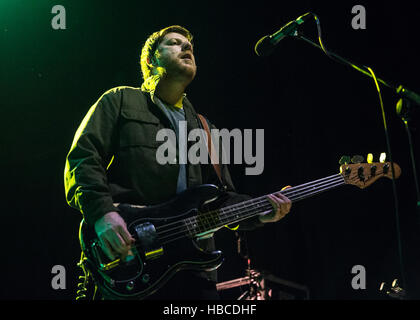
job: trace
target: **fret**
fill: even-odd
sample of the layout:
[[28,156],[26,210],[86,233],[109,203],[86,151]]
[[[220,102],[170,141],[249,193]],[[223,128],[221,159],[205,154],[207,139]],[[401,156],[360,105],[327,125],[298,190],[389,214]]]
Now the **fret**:
[[193,221],[192,220],[196,217],[194,217],[190,218],[184,219],[184,221],[187,227],[188,231],[188,235],[192,237],[195,233],[195,228],[193,224]]
[[[225,225],[233,224],[266,212],[272,210],[272,206],[267,195],[252,199],[236,204],[227,206],[216,210],[205,212],[200,212],[195,216],[177,221],[172,222],[158,227],[159,231],[157,231],[159,239],[166,243],[182,238],[186,236],[193,237],[195,236],[200,237],[209,235],[221,227]],[[355,185],[362,189],[368,186],[379,178],[383,176],[393,179],[394,177],[384,172],[372,177],[373,181],[367,184],[364,180],[360,182],[357,176],[357,172],[351,172],[351,168],[342,166],[340,170],[347,170],[342,174],[337,174],[293,187],[285,189],[279,192],[288,197],[293,203],[299,201],[345,184]],[[397,176],[399,177],[401,169],[397,165],[398,169]],[[360,169],[359,165],[354,165],[356,171]],[[375,165],[383,165],[379,163]]]
[[[203,233],[207,231],[247,219],[262,213],[273,208],[266,195],[261,197],[244,201],[240,203],[225,207],[212,211],[200,214],[195,217],[189,218],[190,227],[188,227],[188,232],[190,235]],[[278,192],[280,192],[289,198],[293,203],[338,186],[344,184],[344,178],[339,174],[331,176],[293,187]]]
[[191,222],[191,225],[193,229],[192,235],[193,235],[197,234],[201,232],[200,229],[200,227],[197,220],[197,216],[192,216],[194,217],[189,218]]
[[[331,176],[329,180],[322,179],[320,180],[325,180],[320,183],[320,184],[313,186],[305,187],[300,189],[299,192],[294,192],[293,195],[290,195],[285,192],[283,192],[290,200],[295,201],[303,200],[304,199],[320,193],[321,192],[326,191],[332,188],[338,187],[340,185],[344,184],[344,178],[340,175],[333,175],[335,176]],[[288,189],[284,190],[287,191]]]
[[191,235],[191,231],[188,225],[188,219],[184,219],[183,221],[185,226],[186,226],[187,231],[187,235]]
[[267,210],[267,205],[271,205],[267,199],[262,199],[255,201],[251,201],[247,204],[243,203],[236,204],[230,208],[224,208],[220,209],[221,213],[221,220],[223,220],[223,224],[221,226],[228,224],[234,223],[256,215]]
[[[237,222],[244,219],[244,215],[246,219],[261,213],[270,209],[271,205],[265,196],[258,198],[249,200],[227,207],[220,209],[223,215],[224,224],[229,224]],[[344,184],[344,178],[339,174],[331,176],[314,181],[313,182],[286,189],[280,192],[288,197],[292,201],[298,201],[335,187]]]

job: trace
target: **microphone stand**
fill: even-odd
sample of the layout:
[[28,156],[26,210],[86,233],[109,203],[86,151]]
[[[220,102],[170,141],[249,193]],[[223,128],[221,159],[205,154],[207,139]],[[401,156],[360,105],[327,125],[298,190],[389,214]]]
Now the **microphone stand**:
[[[382,79],[376,77],[377,81],[381,83],[394,91],[403,98],[405,98],[410,101],[414,102],[415,107],[420,108],[420,95],[408,89],[401,85],[396,85]],[[372,78],[372,75],[368,72],[347,59],[344,58],[328,50],[327,55],[336,60],[346,65],[350,66],[360,72]],[[295,32],[294,36],[299,39],[304,41],[319,49],[323,50],[321,46],[309,39],[304,36],[300,32]],[[410,108],[414,108],[412,105]]]
[[410,150],[410,156],[412,165],[412,169],[414,177],[417,201],[417,206],[416,204],[418,222],[420,223],[420,192],[417,173],[416,169],[413,143],[409,123],[413,114],[413,109],[411,109],[411,102],[405,98],[401,98],[397,103],[396,110],[398,116],[400,117],[404,124],[405,129],[407,134],[408,142]]
[[[397,115],[403,120],[407,134],[411,161],[416,192],[417,202],[416,209],[417,207],[418,218],[420,221],[420,192],[418,178],[416,170],[414,152],[410,129],[408,123],[409,120],[411,120],[411,116],[414,112],[415,108],[420,109],[420,95],[408,89],[401,85],[396,85],[392,84],[388,81],[376,77],[376,80],[380,83],[394,91],[397,95],[401,97],[397,104],[396,111]],[[353,68],[367,76],[372,78],[372,75],[368,72],[347,59],[344,58],[328,50],[328,55],[335,60]],[[299,39],[304,41],[319,49],[323,50],[321,46],[304,36],[300,32],[295,32],[294,36]]]
[[[420,196],[419,185],[416,170],[413,146],[410,129],[409,130],[408,121],[413,110],[420,107],[420,95],[408,89],[401,85],[396,85],[392,84],[388,81],[378,78],[352,62],[328,50],[327,50],[310,39],[306,38],[303,34],[298,31],[291,35],[321,50],[334,60],[351,67],[369,77],[373,78],[378,82],[394,91],[400,98],[397,104],[397,113],[403,120],[407,133],[412,167],[416,191],[417,201],[416,209],[417,213],[416,217],[418,222],[420,221]],[[402,259],[402,253],[398,211],[398,199],[396,191],[395,177],[394,173],[392,156],[384,111],[382,110],[387,146],[390,157],[392,176],[392,182],[395,201],[396,225],[398,237],[398,243],[400,259],[400,263],[402,282],[406,284],[404,273],[404,267]],[[364,65],[363,67],[367,69]]]

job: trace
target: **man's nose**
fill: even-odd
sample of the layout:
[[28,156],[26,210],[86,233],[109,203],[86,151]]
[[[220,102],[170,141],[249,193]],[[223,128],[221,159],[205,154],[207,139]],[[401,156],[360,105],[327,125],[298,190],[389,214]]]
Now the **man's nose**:
[[192,47],[191,43],[187,42],[185,42],[184,44],[183,42],[182,49],[184,51],[188,51],[186,50],[192,51]]

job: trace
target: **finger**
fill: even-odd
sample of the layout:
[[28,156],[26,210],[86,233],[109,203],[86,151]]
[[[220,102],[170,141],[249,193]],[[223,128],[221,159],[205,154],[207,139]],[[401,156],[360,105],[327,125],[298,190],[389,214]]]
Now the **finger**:
[[287,197],[280,193],[277,193],[273,195],[274,200],[277,205],[277,214],[278,214],[282,217],[284,216],[290,211],[292,203],[291,202]]
[[278,198],[279,198],[285,202],[286,202],[290,201],[287,196],[286,196],[281,192],[276,192],[278,193],[274,193],[273,195]]
[[291,200],[284,195],[280,192],[277,193],[273,196],[279,201],[277,202],[281,205],[286,205],[287,207],[291,207]]
[[135,241],[135,240],[125,226],[121,226],[119,229],[119,233],[123,240],[124,240],[125,244],[125,245],[130,247]]
[[105,254],[110,260],[115,260],[116,258],[116,253],[112,250],[111,246],[107,240],[105,239],[100,238],[100,245],[102,250]]
[[134,257],[133,251],[130,249],[133,244],[134,244],[135,240],[129,232],[126,227],[127,226],[121,226],[120,229],[120,235],[125,242],[127,250],[127,252],[122,255],[121,258],[123,261],[127,262],[133,259]]
[[114,232],[113,230],[112,234],[110,231],[110,236],[108,239],[111,245],[113,250],[117,252],[117,253],[121,255],[125,255],[128,250],[128,248],[125,243],[121,236],[120,236],[118,232]]
[[278,209],[280,204],[278,199],[272,194],[269,194],[268,197],[268,199],[274,210],[275,213]]
[[285,204],[284,200],[273,194],[271,194],[269,198],[272,201],[270,201],[273,207],[275,212],[277,213],[279,211],[283,208],[284,208]]
[[280,208],[278,203],[278,199],[273,196],[275,195],[270,195],[272,194],[268,195],[267,196],[268,200],[272,206],[273,209],[268,213],[267,217],[263,218],[265,221],[266,222],[276,222],[281,217],[280,214]]
[[127,254],[124,258],[121,259],[126,262],[127,262],[133,259],[134,257],[134,255],[131,249],[130,249]]
[[122,261],[127,261],[131,260],[134,256],[134,255],[131,249],[131,244],[134,240],[126,229],[126,235],[125,236],[127,240],[124,240],[124,235],[123,237],[124,229],[122,228],[118,228],[120,229],[120,233],[115,233],[116,238],[118,238],[118,241],[117,241],[120,245],[120,249],[119,254]]

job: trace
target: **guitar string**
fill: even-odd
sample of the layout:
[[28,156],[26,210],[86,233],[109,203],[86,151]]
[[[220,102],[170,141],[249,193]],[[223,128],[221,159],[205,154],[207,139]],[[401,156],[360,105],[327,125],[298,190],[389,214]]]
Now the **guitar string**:
[[[180,228],[184,230],[178,230],[180,231],[165,236],[160,238],[159,240],[164,241],[166,241],[162,243],[166,243],[172,241],[171,237],[182,234],[181,235],[181,237],[190,237],[207,231],[209,230],[205,230],[201,231],[199,226],[198,230],[192,230],[195,232],[191,232],[187,225],[184,226]],[[258,214],[258,213],[254,211],[255,207],[250,209],[246,210],[247,214],[242,216],[241,218],[236,220],[236,222],[247,219]],[[273,209],[272,208],[271,204],[267,201],[268,202],[263,205],[259,206],[260,212],[266,211],[270,211]],[[218,223],[220,224],[213,227],[212,228],[212,229],[216,229],[225,225],[227,221],[222,221],[224,222]],[[317,193],[330,189],[332,187],[328,187],[324,189],[326,190],[318,190]],[[338,183],[334,186],[339,186],[343,184],[344,183]],[[303,199],[305,197],[300,197],[297,200]],[[176,238],[177,239],[180,237]]]
[[[329,182],[337,179],[338,178],[342,178],[341,174],[337,174],[328,177],[316,180],[315,181],[294,187],[288,188],[280,192],[286,196],[288,196],[288,194],[292,194],[309,188],[313,188],[315,186],[320,186],[325,182]],[[266,199],[266,195],[247,200],[239,204],[235,204],[221,208],[225,210],[231,209],[235,209],[237,207],[250,204],[251,202],[255,202],[262,199],[262,198]],[[183,219],[179,221],[176,221],[156,228],[156,230],[160,230],[162,228],[176,224],[182,223]],[[221,210],[217,209],[201,214],[200,217],[205,218],[206,215],[213,215],[216,211]],[[329,179],[329,181],[325,181],[323,180]],[[165,231],[169,231],[173,229],[169,229]]]
[[[166,239],[167,240],[161,244],[163,244],[182,238],[186,237],[190,237],[204,232],[207,230],[196,232],[194,234],[190,234],[190,230],[188,228],[187,230],[189,234],[186,234],[185,231],[178,232],[168,236],[168,235],[163,238],[162,240]],[[313,192],[308,192],[304,195],[301,195],[293,199],[292,201],[298,201],[307,197],[307,196],[317,194],[329,189],[345,184],[345,179],[343,178],[341,182],[339,182],[334,185],[319,189]],[[238,221],[246,219],[256,214],[253,210],[254,209],[251,209],[246,211],[251,212],[244,216],[240,219]],[[222,227],[226,223],[222,223],[219,225],[214,227],[214,229],[219,228],[217,227]],[[178,235],[178,234],[182,234],[181,235],[175,238],[169,239],[171,236]],[[267,206],[267,209],[270,209],[271,205],[267,202],[265,206]],[[350,178],[347,180],[356,180],[357,182],[357,178],[354,178],[350,179]],[[378,172],[377,173],[381,174],[384,172]],[[259,207],[261,208],[259,209],[263,208],[265,207]]]
[[[294,202],[307,198],[309,196],[315,195],[322,192],[327,190],[341,185],[346,184],[345,179],[341,174],[338,174],[338,178],[342,178],[343,179],[338,179],[338,184],[333,184],[337,182],[337,178],[330,181],[325,182],[316,189],[306,190],[305,192],[301,192],[296,195],[293,194],[287,197]],[[350,178],[348,176],[347,180],[356,184],[360,178],[356,177]],[[374,174],[382,175],[385,173],[382,171],[378,171]],[[369,179],[373,177],[371,176],[370,175]],[[290,189],[285,189],[285,191],[286,191]],[[330,182],[334,181],[334,183]],[[282,192],[283,194],[286,192]]]
[[[262,197],[256,198],[251,201],[248,200],[242,203],[229,206],[219,209],[201,214],[201,215],[190,218],[188,218],[172,223],[162,226],[156,228],[159,235],[162,236],[166,233],[170,232],[174,230],[181,229],[185,230],[189,226],[196,228],[196,223],[210,224],[214,223],[216,214],[219,217],[218,221],[228,221],[230,216],[237,215],[237,211],[242,209],[247,206],[252,206],[249,210],[255,210],[255,208],[261,204],[261,200],[265,202],[267,200],[266,195]],[[291,197],[295,196],[294,194],[296,193],[298,188],[295,188],[294,192],[291,195]],[[321,186],[332,181],[325,181]],[[282,192],[284,193],[287,189]]]
[[[219,217],[218,222],[224,221],[223,222],[222,226],[229,222],[233,223],[236,221],[229,221],[230,218],[235,216],[238,218],[237,210],[242,210],[242,215],[248,211],[254,210],[262,204],[267,204],[272,207],[265,196],[254,199],[249,206],[249,204],[236,204],[232,206],[225,207],[202,215],[184,219],[177,222],[182,226],[177,226],[161,231],[160,227],[158,234],[163,236],[163,234],[180,228],[185,230],[189,225],[194,228],[196,227],[197,223],[202,222],[202,223],[211,218],[213,221],[209,221],[214,223],[214,219],[215,215]],[[330,185],[337,182],[344,183],[342,179],[336,179],[333,181],[326,181],[316,189],[307,190],[303,193],[289,195],[290,200],[294,201],[298,198],[300,199],[306,197],[311,194],[316,194],[320,188],[326,189],[331,188]],[[248,206],[249,210],[243,210]],[[196,221],[198,217],[199,221]],[[336,185],[331,186],[335,187]],[[258,201],[254,200],[258,199]]]
[[[329,187],[319,190],[313,191],[313,185],[318,181],[329,179],[330,181],[326,181],[325,182],[316,187],[321,188],[326,185],[325,183],[338,180],[342,180],[343,184],[345,183],[345,177],[341,174],[337,174],[324,178],[308,183],[294,187],[289,188],[282,191],[282,194],[292,193],[292,195],[288,197],[295,202],[305,198],[309,195],[314,195],[336,186]],[[226,207],[197,216],[201,221],[205,220],[209,218],[214,218],[214,216],[222,217],[222,214],[226,216],[218,221],[220,221],[223,219],[229,218],[237,214],[229,216],[225,214],[229,212],[222,212],[230,209],[232,213],[233,212],[245,206],[248,202],[254,202],[251,204],[254,208],[249,209],[254,211],[256,205],[257,207],[261,202],[255,201],[258,199],[265,199],[266,201],[266,196],[256,198],[252,199],[230,206]],[[184,220],[190,220],[191,226],[195,227],[197,224],[193,225],[192,219],[195,219],[197,223],[197,217],[193,217],[178,221],[174,223],[181,224],[180,228],[184,230],[179,232],[184,232],[188,227]],[[298,192],[301,189],[307,189],[308,187],[312,187],[312,190],[307,190],[303,193],[299,193],[299,197],[292,199],[294,193]],[[177,227],[169,229],[159,232],[162,234],[177,229]],[[358,178],[354,177],[354,178],[347,177],[348,181],[356,180],[356,183]],[[220,227],[227,223],[222,224],[222,225],[215,227],[202,231],[203,232]],[[245,218],[240,219],[235,221],[237,222],[249,218],[246,215]],[[385,172],[381,171],[377,171],[376,174],[381,175]],[[214,219],[212,222],[211,220],[207,223],[214,223]],[[301,187],[309,184],[312,186]],[[231,220],[230,223],[235,223]],[[224,222],[229,222],[228,220]]]
[[[188,232],[188,234],[183,231],[184,232],[179,232],[175,234],[169,236],[169,235],[161,239],[158,240],[160,240],[162,245],[175,241],[179,239],[188,237],[190,238],[200,233],[190,234]],[[243,220],[251,217],[254,216],[255,212],[251,212],[251,213],[243,217],[244,218],[239,220]],[[337,186],[342,185],[344,184],[342,183],[338,183]],[[273,207],[267,206],[267,209],[271,209]],[[172,239],[172,237],[176,235],[180,235],[178,236]],[[330,189],[331,188],[326,188],[326,190]],[[219,226],[223,226],[223,224]]]
[[[309,188],[313,186],[314,185],[318,184],[324,180],[334,178],[340,178],[342,174],[337,174],[327,177],[310,182],[293,187],[288,188],[283,191],[280,191],[282,194],[287,195],[287,193],[298,192],[307,188]],[[250,202],[261,199],[262,198],[264,198],[268,195],[264,195],[259,197],[251,199],[241,202],[241,204],[247,204]],[[234,204],[223,208],[228,208],[233,207],[238,205],[240,204]],[[177,223],[178,222],[173,222],[171,223],[166,224],[169,225]],[[156,228],[158,229],[165,226],[163,226]],[[276,193],[278,192],[273,192]]]
[[[198,227],[198,233],[196,229],[194,231],[191,235],[191,231],[185,223],[180,229],[184,229],[171,234],[159,238],[159,240],[164,241],[162,244],[178,239],[179,237],[172,239],[169,238],[182,234],[181,238],[182,237],[187,237],[196,235],[204,232],[208,230],[201,231]],[[307,193],[301,197],[301,195],[291,200],[295,202],[304,198],[311,194],[315,194],[344,184],[344,181],[339,181],[332,185],[325,187],[321,189],[317,189],[316,191]],[[270,204],[266,198],[264,200],[257,203],[259,212],[267,211],[272,210],[271,202]],[[237,220],[238,221],[244,220],[259,213],[255,211],[255,207],[242,211],[247,213]],[[227,216],[219,220],[219,224],[213,227],[215,229],[221,227],[226,224],[229,220],[225,221],[221,221],[231,217]],[[160,234],[159,232],[158,238]]]
[[[341,178],[337,185],[337,179],[334,180],[334,184],[333,182],[331,186],[331,181],[326,181],[328,182],[324,183],[317,189],[306,190],[305,192],[294,195],[289,196],[290,200],[294,201],[295,202],[303,199],[309,196],[311,196],[322,192],[335,187],[342,185],[346,183],[344,177],[340,174],[337,176]],[[349,178],[346,180],[353,182],[355,185],[359,178],[355,177],[351,178],[347,177]],[[383,174],[383,170],[382,172],[377,171],[376,174],[381,175]],[[289,190],[290,189],[286,189],[285,191]],[[372,178],[372,175],[371,177],[368,178]]]
[[[240,203],[237,208],[233,209],[225,210],[225,208],[220,209],[220,216],[219,214],[220,220],[223,224],[221,226],[225,225],[227,223],[233,223],[237,222],[239,217],[237,211],[242,210],[241,214],[249,210],[243,210],[247,206]],[[292,201],[296,201],[296,199],[303,195],[305,197],[309,195],[316,194],[314,193],[319,192],[319,188],[323,187],[324,189],[328,189],[331,185],[335,186],[337,185],[333,185],[338,181],[330,181],[329,183],[325,183],[317,189],[306,190],[304,193],[295,194],[291,194],[288,198]],[[266,197],[260,197],[260,201],[253,201],[250,206],[248,206],[250,210],[258,210],[261,208],[266,209],[264,206],[267,204],[269,208],[273,209],[271,204]],[[230,220],[234,217],[235,219],[234,221]],[[260,207],[261,203],[264,207]],[[242,220],[244,219],[239,219]]]

